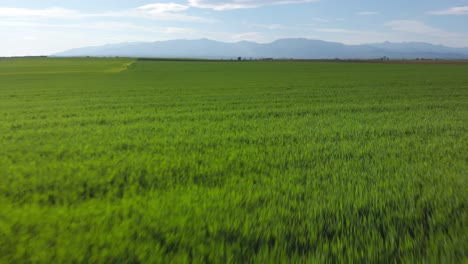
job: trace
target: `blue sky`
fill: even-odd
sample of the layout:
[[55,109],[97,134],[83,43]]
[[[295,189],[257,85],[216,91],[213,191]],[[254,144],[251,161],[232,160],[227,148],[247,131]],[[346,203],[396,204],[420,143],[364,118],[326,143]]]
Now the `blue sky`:
[[418,41],[457,47],[468,47],[468,0],[170,0],[166,1],[132,0],[0,0],[0,56],[33,55],[49,54],[73,48],[114,43],[141,41],[153,41],[173,39],[193,39],[206,38],[229,42],[242,41],[270,42],[277,39],[299,37],[339,42],[351,44],[373,43],[386,41],[397,42]]

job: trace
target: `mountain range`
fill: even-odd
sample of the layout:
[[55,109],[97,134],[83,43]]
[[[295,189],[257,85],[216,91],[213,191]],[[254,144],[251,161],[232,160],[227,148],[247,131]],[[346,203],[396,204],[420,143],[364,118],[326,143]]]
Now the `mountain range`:
[[54,54],[51,56],[64,57],[81,57],[85,56],[102,57],[148,57],[171,58],[198,58],[215,59],[252,58],[299,59],[375,59],[385,57],[392,59],[414,59],[418,58],[433,59],[468,59],[468,48],[456,48],[419,42],[392,43],[388,42],[372,44],[352,45],[316,40],[296,38],[294,39],[282,39],[269,43],[262,44],[253,42],[244,41],[232,43],[221,42],[207,39],[191,40],[174,40],[151,42],[141,42],[112,44],[101,46],[78,48]]

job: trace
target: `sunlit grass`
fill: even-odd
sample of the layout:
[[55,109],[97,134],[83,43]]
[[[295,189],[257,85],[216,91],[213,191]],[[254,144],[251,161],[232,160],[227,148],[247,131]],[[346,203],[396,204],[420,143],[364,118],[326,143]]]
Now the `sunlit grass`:
[[467,260],[468,183],[467,179],[468,67],[464,65],[421,65],[280,62],[157,62],[120,59],[26,59],[0,61],[0,84],[0,262],[182,263],[187,262],[240,263],[257,262],[400,263],[430,262],[439,263],[460,263]]

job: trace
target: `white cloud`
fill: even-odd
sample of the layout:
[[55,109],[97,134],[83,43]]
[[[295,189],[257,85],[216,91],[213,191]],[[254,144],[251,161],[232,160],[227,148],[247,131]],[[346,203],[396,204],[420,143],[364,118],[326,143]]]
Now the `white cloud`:
[[439,11],[435,11],[429,12],[430,14],[439,15],[468,15],[468,6],[462,6],[458,7],[454,7],[444,10]]
[[382,42],[386,40],[393,41],[397,41],[392,34],[385,32],[369,31],[350,28],[338,28],[326,27],[318,28],[314,27],[309,30],[316,33],[313,35],[318,35],[317,39],[329,41],[342,43],[350,45],[354,45],[370,43]]
[[265,40],[266,40],[264,35],[258,32],[247,32],[245,33],[235,34],[231,36],[230,37],[231,40],[236,41],[252,41],[262,43],[260,42],[265,42]]
[[19,19],[25,19],[29,20],[34,19],[73,19],[96,18],[123,18],[127,17],[132,18],[142,18],[167,21],[196,22],[209,22],[211,20],[196,16],[189,15],[184,13],[189,7],[189,6],[172,3],[158,3],[141,6],[137,8],[118,11],[113,11],[98,13],[82,13],[78,11],[56,7],[41,9],[15,8],[0,8],[0,18]]
[[361,31],[351,30],[347,29],[335,28],[319,28],[315,30],[319,32],[330,33],[348,33],[350,34],[361,33]]
[[103,22],[81,23],[64,23],[60,24],[52,23],[42,23],[23,21],[0,21],[0,27],[17,28],[40,29],[42,30],[39,32],[45,32],[44,28],[53,29],[80,30],[86,30],[86,32],[94,31],[109,32],[123,31],[130,30],[134,32],[151,32],[153,33],[162,32],[161,28],[155,27],[149,27],[136,25],[132,23],[120,22]]
[[153,10],[147,10],[139,9],[134,12],[131,12],[126,16],[131,17],[135,17],[151,19],[165,21],[169,21],[192,22],[210,22],[213,21],[202,17],[189,15],[188,14],[171,12],[157,12]]
[[75,18],[82,17],[81,13],[73,10],[56,7],[50,7],[52,8],[38,9],[16,8],[0,8],[0,17],[3,18]]
[[191,28],[173,27],[167,27],[166,29],[165,27],[164,33],[171,34],[191,34],[195,31]]
[[312,19],[318,22],[322,22],[327,23],[331,21],[328,19],[321,18],[317,17],[318,18],[314,18]]
[[154,4],[150,4],[138,7],[133,14],[130,12],[130,16],[140,16],[154,19],[170,21],[179,21],[194,22],[209,21],[206,19],[201,17],[188,15],[181,12],[188,10],[189,6],[179,4],[175,3],[156,3]]
[[316,2],[320,0],[188,0],[190,6],[200,8],[205,8],[220,11],[238,9],[255,8],[267,5],[286,4],[303,3]]
[[137,9],[142,10],[144,10],[152,13],[156,13],[175,12],[181,12],[186,10],[190,7],[184,5],[173,3],[157,3],[153,4],[150,4],[138,7]]
[[389,27],[393,30],[407,33],[423,35],[435,37],[446,38],[460,37],[463,35],[456,33],[444,31],[440,29],[434,28],[423,23],[423,22],[412,20],[394,20],[396,21],[391,21],[385,24],[385,25]]
[[329,23],[345,21],[345,19],[341,18],[328,18],[314,17],[316,18],[311,18],[315,21],[321,23]]
[[468,35],[461,33],[455,32],[445,31],[441,29],[432,27],[422,22],[413,20],[398,20],[394,21],[391,21],[385,24],[388,27],[394,31],[390,32],[392,37],[406,42],[411,41],[426,42],[434,44],[440,44],[453,47],[468,47]]
[[360,30],[356,30],[340,28],[318,28],[314,31],[318,32],[334,34],[341,34],[339,35],[348,34],[358,36],[362,36],[366,38],[372,37],[376,39],[384,39],[389,35],[380,32],[366,31]]
[[370,11],[362,11],[364,12],[359,12],[358,15],[375,15],[379,14],[378,12]]
[[285,29],[289,28],[285,26],[280,24],[252,24],[251,26],[257,27],[259,28],[263,28],[271,30]]

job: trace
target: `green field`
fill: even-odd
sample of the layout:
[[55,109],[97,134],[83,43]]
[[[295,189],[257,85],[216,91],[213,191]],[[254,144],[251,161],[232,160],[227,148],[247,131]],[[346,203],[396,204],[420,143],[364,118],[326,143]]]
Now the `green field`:
[[468,65],[424,65],[312,62],[206,62],[134,61],[130,59],[6,59],[0,60],[0,263],[423,263],[466,263],[468,259]]

